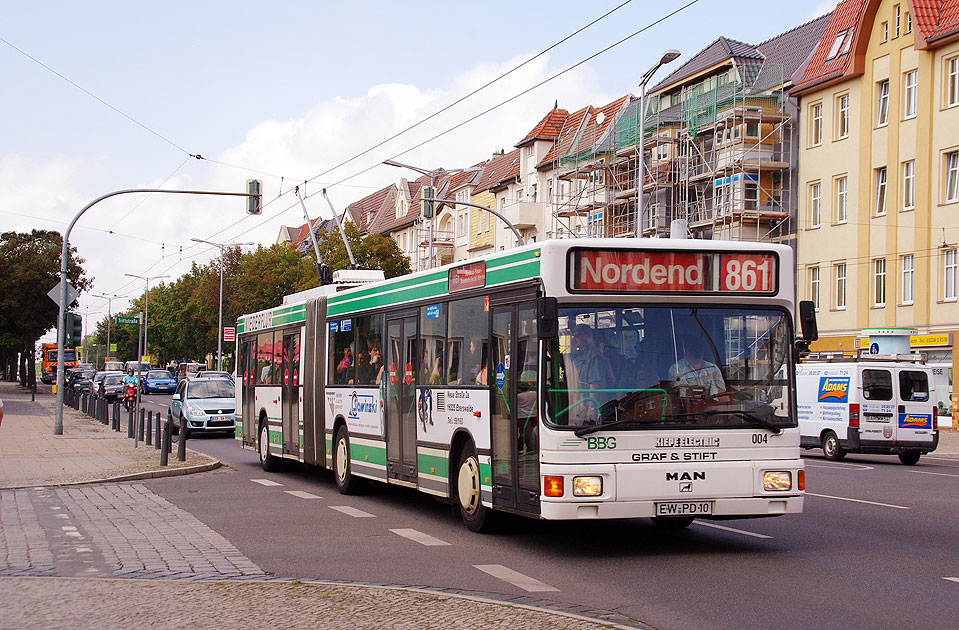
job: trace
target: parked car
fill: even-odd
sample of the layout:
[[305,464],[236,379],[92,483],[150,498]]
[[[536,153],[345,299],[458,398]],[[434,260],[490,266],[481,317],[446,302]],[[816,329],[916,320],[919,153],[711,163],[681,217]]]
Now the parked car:
[[196,373],[196,377],[213,378],[226,378],[232,381],[234,380],[233,375],[230,373],[225,371],[209,370],[202,370]]
[[118,401],[122,399],[124,387],[122,382],[125,375],[121,372],[110,372],[105,374],[104,378],[100,381],[98,395],[106,400],[111,402]]
[[122,372],[124,365],[122,361],[105,361],[103,371],[106,372],[114,371],[118,371]]
[[174,432],[179,427],[181,417],[185,422],[189,432],[223,432],[234,433],[235,425],[235,394],[234,383],[228,379],[196,377],[181,380],[174,393],[168,410],[169,416],[176,420],[173,426]]
[[68,386],[75,392],[80,393],[90,391],[90,386],[95,373],[92,370],[77,368],[72,370],[68,382]]
[[156,393],[166,393],[173,392],[176,387],[176,382],[171,372],[167,370],[150,370],[140,382],[140,389],[143,394]]
[[191,378],[196,376],[198,372],[206,368],[205,364],[197,363],[185,362],[177,365],[176,378],[179,383],[185,378]]
[[100,370],[96,372],[93,377],[90,388],[91,393],[95,396],[99,396],[99,387],[100,383],[104,378],[108,372]]

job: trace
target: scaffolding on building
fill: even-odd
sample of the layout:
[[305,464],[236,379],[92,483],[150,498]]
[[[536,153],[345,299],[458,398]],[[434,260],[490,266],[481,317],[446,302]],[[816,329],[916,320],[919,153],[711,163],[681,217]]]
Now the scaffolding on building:
[[[786,106],[782,66],[756,63],[736,66],[736,81],[689,84],[671,94],[671,105],[661,109],[656,98],[649,99],[644,125],[640,113],[640,100],[634,98],[599,138],[588,131],[599,126],[584,122],[583,130],[559,141],[554,164],[560,185],[552,205],[558,236],[666,236],[672,219],[685,219],[694,238],[781,242],[794,232],[791,209],[793,120]],[[639,156],[644,155],[644,184],[639,184]],[[644,195],[641,215],[638,195]]]

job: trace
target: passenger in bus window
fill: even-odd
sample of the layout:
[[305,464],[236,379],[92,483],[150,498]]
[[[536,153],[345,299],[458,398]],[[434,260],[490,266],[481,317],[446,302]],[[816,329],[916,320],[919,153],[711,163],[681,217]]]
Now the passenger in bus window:
[[462,362],[465,372],[463,380],[463,384],[476,385],[487,385],[485,352],[483,340],[479,335],[474,335],[470,340],[468,352],[464,357]]
[[352,368],[354,363],[354,359],[351,346],[343,347],[343,355],[336,367],[336,372],[337,376],[336,381],[340,384],[346,384],[352,380]]
[[705,348],[706,344],[704,338],[700,335],[690,333],[684,336],[681,341],[684,354],[670,369],[670,378],[680,385],[697,386],[707,388],[710,396],[726,390],[722,373],[716,365],[704,359]]
[[578,324],[572,331],[573,364],[575,373],[575,380],[572,384],[571,391],[571,401],[575,398],[580,400],[577,412],[581,417],[583,424],[597,424],[599,417],[599,410],[601,402],[599,393],[590,395],[589,389],[603,389],[606,369],[606,363],[598,347],[594,342],[593,329],[585,324]]

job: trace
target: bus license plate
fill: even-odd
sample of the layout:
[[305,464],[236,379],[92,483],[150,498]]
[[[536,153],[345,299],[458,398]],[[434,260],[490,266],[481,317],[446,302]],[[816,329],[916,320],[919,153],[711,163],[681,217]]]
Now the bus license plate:
[[656,503],[656,512],[657,516],[685,516],[710,515],[712,512],[712,503],[707,501],[700,501],[696,502],[666,502]]

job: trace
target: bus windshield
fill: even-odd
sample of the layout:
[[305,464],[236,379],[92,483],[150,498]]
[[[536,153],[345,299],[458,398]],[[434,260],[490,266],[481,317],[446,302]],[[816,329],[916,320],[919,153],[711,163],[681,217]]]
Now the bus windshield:
[[782,426],[796,426],[791,401],[789,357],[792,333],[787,312],[775,309],[649,306],[641,307],[565,307],[559,310],[560,336],[547,344],[545,372],[547,414],[552,423],[585,433],[615,422],[615,429],[654,428],[703,428],[756,427],[778,432]]

